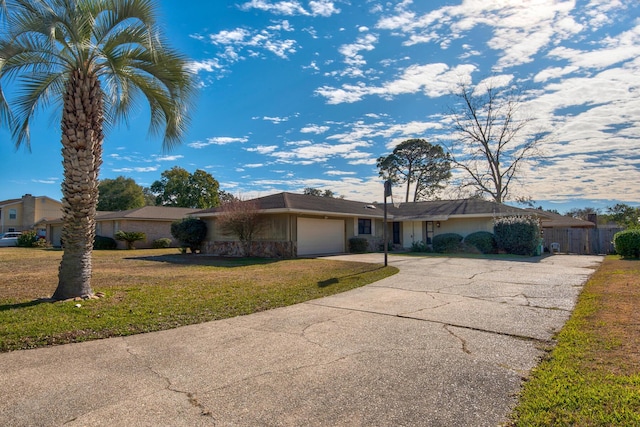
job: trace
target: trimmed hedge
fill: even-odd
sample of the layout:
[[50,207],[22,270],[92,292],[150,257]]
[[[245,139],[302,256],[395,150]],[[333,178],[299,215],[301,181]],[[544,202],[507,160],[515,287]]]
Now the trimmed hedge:
[[93,249],[100,250],[112,250],[117,248],[117,242],[112,238],[104,236],[100,236],[96,235],[94,240],[94,244]]
[[466,246],[474,248],[478,251],[483,254],[493,254],[497,252],[497,245],[496,240],[493,234],[489,232],[485,231],[478,231],[468,235],[464,238],[464,242]]
[[640,258],[640,229],[629,229],[618,232],[614,235],[613,242],[615,247],[616,253],[625,258]]
[[349,252],[352,253],[366,253],[368,250],[368,240],[365,238],[355,237],[353,237],[349,239]]
[[411,252],[431,252],[431,248],[423,241],[419,241],[417,242],[413,242],[411,248]]
[[455,253],[461,251],[461,244],[463,237],[456,233],[446,233],[442,234],[434,235],[432,243],[434,252],[443,253]]
[[172,242],[172,240],[168,238],[160,238],[156,240],[152,243],[152,247],[155,249],[165,248],[169,248]]
[[530,256],[535,254],[540,242],[540,227],[538,219],[530,216],[510,216],[498,218],[494,221],[494,235],[499,249],[503,250],[510,254]]

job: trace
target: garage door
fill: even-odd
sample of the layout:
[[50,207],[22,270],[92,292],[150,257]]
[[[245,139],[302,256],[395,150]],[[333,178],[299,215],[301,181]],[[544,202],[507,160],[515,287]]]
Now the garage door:
[[337,253],[341,253],[345,252],[344,240],[345,232],[344,220],[302,218],[298,218],[297,222],[298,250],[298,255],[311,255]]

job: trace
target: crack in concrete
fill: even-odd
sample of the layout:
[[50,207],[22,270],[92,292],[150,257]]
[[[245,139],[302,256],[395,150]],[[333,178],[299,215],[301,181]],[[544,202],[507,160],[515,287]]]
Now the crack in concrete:
[[142,366],[147,370],[166,383],[164,390],[166,390],[185,396],[189,404],[200,411],[200,415],[211,418],[215,426],[215,418],[210,410],[209,410],[200,402],[198,400],[195,394],[187,391],[175,388],[173,384],[169,378],[154,369],[149,365],[143,362],[143,360],[136,354],[132,350],[125,338],[123,337],[125,344],[125,351],[136,360],[140,361]]
[[447,331],[449,334],[458,339],[461,343],[461,347],[463,352],[467,354],[472,354],[470,350],[468,349],[466,340],[465,340],[461,337],[457,335],[450,329],[448,324],[443,324],[443,329]]

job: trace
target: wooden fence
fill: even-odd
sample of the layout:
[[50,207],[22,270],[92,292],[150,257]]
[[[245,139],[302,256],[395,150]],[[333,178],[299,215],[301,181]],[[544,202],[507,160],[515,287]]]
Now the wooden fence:
[[544,247],[550,249],[552,243],[558,243],[560,247],[559,252],[563,253],[580,254],[608,254],[616,252],[613,245],[613,236],[623,228],[612,228],[606,227],[604,228],[544,228]]

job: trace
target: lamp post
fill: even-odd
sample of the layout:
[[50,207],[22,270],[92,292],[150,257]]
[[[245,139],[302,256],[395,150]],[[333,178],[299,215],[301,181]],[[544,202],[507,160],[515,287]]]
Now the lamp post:
[[392,187],[391,180],[386,180],[384,183],[384,208],[383,231],[383,235],[384,257],[384,266],[386,267],[388,263],[388,239],[387,235],[388,231],[387,218],[387,197],[392,196]]

